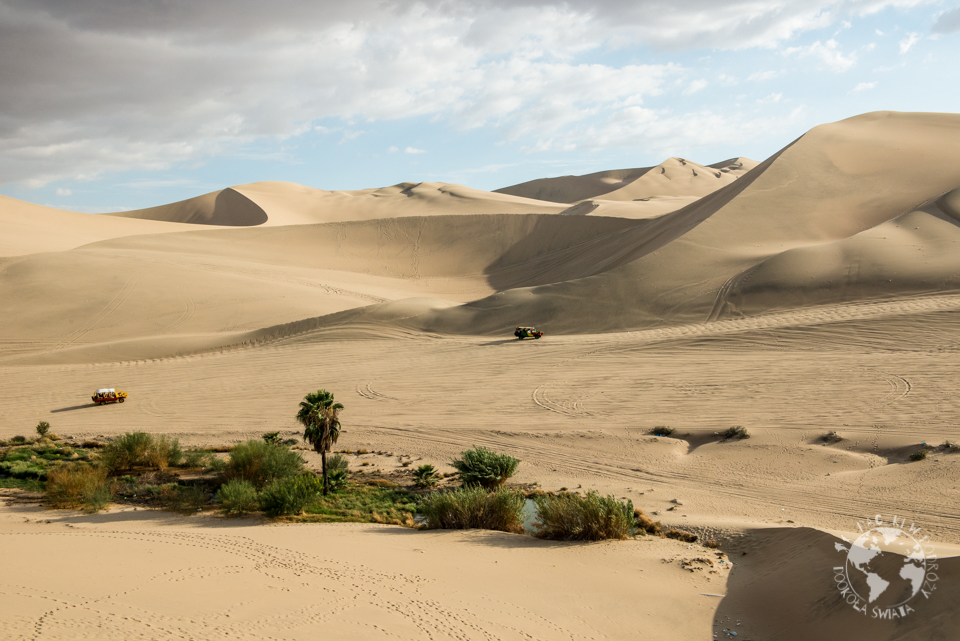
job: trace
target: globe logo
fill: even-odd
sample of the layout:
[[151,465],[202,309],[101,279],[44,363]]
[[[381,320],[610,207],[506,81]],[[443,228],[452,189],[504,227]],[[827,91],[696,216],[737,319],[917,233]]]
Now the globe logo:
[[936,556],[932,545],[926,543],[928,536],[920,537],[920,529],[912,524],[908,527],[902,517],[894,516],[889,521],[878,515],[872,519],[858,524],[859,536],[852,540],[842,537],[848,545],[836,544],[837,551],[846,553],[845,564],[834,568],[835,580],[844,600],[865,616],[882,619],[896,619],[904,617],[915,610],[909,603],[919,595],[929,598],[936,586]]

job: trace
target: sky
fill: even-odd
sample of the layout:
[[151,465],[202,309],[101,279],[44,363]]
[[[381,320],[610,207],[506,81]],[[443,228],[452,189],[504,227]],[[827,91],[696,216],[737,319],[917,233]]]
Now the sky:
[[761,161],[816,125],[878,110],[960,112],[960,2],[956,0],[599,0],[560,2],[533,0],[354,0],[347,2],[180,0],[0,0],[0,194],[36,203],[91,213],[127,210],[173,202],[232,185],[277,179],[329,190],[380,187],[406,181],[450,182],[490,190],[537,178],[654,165],[674,155],[705,164],[743,155]]

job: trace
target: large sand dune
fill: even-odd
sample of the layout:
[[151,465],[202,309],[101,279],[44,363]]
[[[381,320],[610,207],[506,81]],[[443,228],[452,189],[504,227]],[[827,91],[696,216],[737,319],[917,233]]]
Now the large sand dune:
[[[343,447],[407,453],[450,472],[449,459],[470,445],[486,445],[522,458],[518,481],[625,496],[666,523],[718,540],[734,560],[732,573],[685,563],[712,551],[665,540],[591,546],[547,544],[509,535],[421,533],[369,526],[282,528],[117,511],[97,518],[15,506],[0,509],[0,534],[25,549],[0,580],[0,629],[13,638],[43,635],[127,638],[156,629],[212,638],[224,636],[299,638],[323,628],[356,638],[631,638],[639,628],[660,639],[710,638],[723,627],[741,631],[740,638],[823,639],[956,638],[958,624],[952,610],[957,568],[951,560],[942,566],[941,592],[916,604],[917,614],[889,626],[853,620],[832,579],[837,532],[851,532],[858,520],[881,513],[910,515],[950,557],[960,540],[960,515],[955,488],[960,456],[938,444],[960,440],[955,338],[960,326],[960,115],[881,112],[817,127],[758,165],[741,158],[707,167],[673,158],[659,167],[535,181],[491,193],[442,183],[410,183],[345,193],[276,182],[239,185],[182,202],[114,216],[79,215],[0,198],[0,438],[30,432],[39,419],[50,420],[56,432],[81,438],[136,430],[169,433],[189,444],[221,444],[275,430],[294,436],[296,406],[306,391],[325,386],[345,405]],[[29,546],[42,537],[71,558],[114,552],[101,568],[108,589],[30,572],[52,554]],[[91,389],[118,386],[131,394],[124,406],[96,407],[87,401]],[[517,324],[534,324],[548,332],[539,342],[512,339]],[[717,433],[736,424],[750,429],[749,441],[720,441]],[[260,607],[230,611],[240,585]],[[394,456],[370,459],[382,469],[401,469]],[[678,429],[671,439],[649,435],[658,424]],[[190,594],[229,595],[183,603],[183,585]],[[135,577],[123,568],[134,557],[146,565]],[[909,461],[924,442],[931,452],[925,461]],[[482,577],[467,591],[456,583],[464,576]],[[183,555],[175,568],[161,564],[172,552]],[[826,432],[836,431],[844,440],[825,445]]]

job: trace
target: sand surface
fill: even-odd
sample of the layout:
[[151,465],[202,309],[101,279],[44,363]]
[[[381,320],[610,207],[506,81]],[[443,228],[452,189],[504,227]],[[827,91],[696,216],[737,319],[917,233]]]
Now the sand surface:
[[[665,523],[719,540],[734,562],[732,572],[683,563],[714,551],[662,539],[591,545],[553,544],[489,532],[419,532],[382,526],[282,526],[116,510],[99,517],[44,511],[15,502],[0,510],[5,549],[22,551],[1,580],[3,633],[15,638],[109,638],[306,638],[326,629],[351,638],[607,638],[711,639],[725,627],[752,639],[954,639],[960,632],[955,614],[957,566],[944,562],[938,591],[902,621],[863,622],[838,596],[830,563],[844,562],[835,537],[875,513],[909,515],[948,557],[960,542],[960,455],[936,447],[960,439],[956,367],[960,310],[960,115],[881,112],[818,127],[760,164],[740,158],[708,167],[673,158],[657,168],[534,181],[492,193],[433,182],[351,192],[328,192],[286,183],[240,185],[181,203],[115,216],[87,216],[0,200],[0,226],[18,231],[2,237],[0,265],[0,438],[29,433],[42,418],[59,434],[82,438],[140,430],[169,433],[192,445],[221,444],[276,430],[294,436],[296,405],[306,392],[323,386],[344,403],[342,446],[407,454],[448,471],[451,457],[474,444],[509,452],[523,460],[516,480],[549,488],[595,489],[627,498]],[[102,573],[99,581],[30,570],[56,559],[53,549]],[[95,407],[89,391],[106,385],[130,392],[124,406]],[[515,341],[512,329],[530,323],[547,332],[540,341]],[[721,441],[717,433],[737,424],[750,430],[747,441]],[[395,455],[370,459],[381,470],[399,468]],[[925,442],[932,452],[923,462],[908,460]],[[669,438],[649,435],[660,424],[678,430]],[[833,430],[844,439],[828,445],[820,437]]]

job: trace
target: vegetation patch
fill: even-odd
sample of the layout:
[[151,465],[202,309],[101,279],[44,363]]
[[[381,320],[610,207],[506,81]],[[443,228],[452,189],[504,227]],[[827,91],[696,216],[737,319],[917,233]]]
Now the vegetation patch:
[[655,436],[664,437],[668,437],[674,434],[676,430],[668,426],[657,426],[650,432]]
[[912,461],[920,461],[926,459],[928,454],[928,449],[921,449],[910,455],[909,459]]
[[251,440],[237,445],[231,450],[223,472],[223,477],[227,480],[245,480],[253,484],[256,488],[260,489],[273,482],[297,476],[303,471],[304,462],[301,456],[285,447],[272,445],[262,440]]
[[478,486],[489,489],[495,488],[500,486],[515,473],[520,461],[512,456],[496,453],[484,447],[476,447],[472,449],[463,451],[460,458],[452,461],[451,465],[455,468],[462,483],[467,486]]
[[435,487],[441,478],[439,474],[432,465],[426,464],[420,466],[414,471],[412,476],[415,487],[424,489]]
[[535,537],[554,540],[586,540],[591,541],[611,539],[624,540],[631,535],[634,525],[634,509],[631,501],[622,502],[611,496],[603,496],[593,490],[584,495],[568,493],[536,495],[533,499],[536,506],[536,520],[533,525]]
[[110,485],[107,480],[107,472],[104,468],[85,465],[78,465],[52,470],[48,475],[45,487],[47,499],[51,506],[61,508],[74,508],[81,507],[92,512],[103,509],[112,500],[112,493]]
[[305,515],[297,519],[312,522],[357,522],[382,523],[413,526],[417,508],[415,495],[388,481],[379,480],[367,483],[361,482],[350,482],[342,489],[324,496],[305,508]]
[[425,519],[424,527],[428,529],[470,529],[475,528],[517,533],[523,533],[523,512],[525,497],[521,491],[504,488],[498,488],[491,492],[479,486],[468,486],[461,488],[442,491],[425,496],[418,505],[418,511]]
[[723,440],[731,440],[735,439],[740,440],[750,438],[750,435],[747,429],[742,426],[733,426],[722,432],[720,434]]
[[172,439],[164,435],[156,437],[144,432],[135,432],[123,435],[104,447],[101,453],[101,460],[111,473],[132,470],[136,468],[150,468],[164,471],[167,467],[178,465],[182,459],[183,455],[178,439]]
[[217,499],[224,514],[230,516],[238,516],[255,512],[259,509],[259,498],[255,487],[248,480],[236,479],[222,485],[217,494]]

